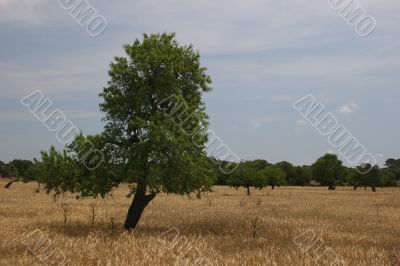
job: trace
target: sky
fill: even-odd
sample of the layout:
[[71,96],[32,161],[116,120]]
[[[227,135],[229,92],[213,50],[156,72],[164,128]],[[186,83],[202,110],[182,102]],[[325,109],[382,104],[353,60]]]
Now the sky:
[[15,158],[30,159],[40,156],[40,151],[48,149],[53,144],[60,149],[64,146],[59,143],[54,132],[49,131],[40,121],[21,104],[20,100],[38,89],[77,126],[86,134],[101,132],[103,125],[98,105],[101,100],[98,95],[107,82],[109,65],[115,56],[124,56],[122,45],[141,38],[143,33],[175,32],[180,44],[191,44],[200,52],[202,62],[213,81],[213,91],[204,97],[210,119],[210,128],[234,154],[245,160],[260,158],[273,163],[286,160],[299,165],[312,163],[326,152],[338,153],[320,133],[293,108],[293,103],[304,96],[311,94],[349,130],[381,164],[389,157],[400,158],[400,124],[398,119],[400,111],[400,31],[399,0],[361,0],[357,2],[376,22],[376,30],[366,37],[361,37],[356,31],[327,0],[292,0],[288,1],[256,0],[200,0],[196,1],[168,0],[119,0],[115,1],[93,0],[87,2],[108,22],[106,29],[97,37],[91,36],[61,4],[72,0],[0,0],[0,160],[7,162]]

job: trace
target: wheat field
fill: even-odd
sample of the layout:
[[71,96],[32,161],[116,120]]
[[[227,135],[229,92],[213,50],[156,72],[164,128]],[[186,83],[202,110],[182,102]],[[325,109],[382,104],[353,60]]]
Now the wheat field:
[[202,198],[160,194],[147,207],[137,229],[129,233],[121,228],[131,200],[127,198],[128,186],[122,186],[114,192],[112,197],[104,199],[76,199],[76,195],[67,195],[55,200],[44,192],[35,193],[36,184],[15,183],[9,190],[1,188],[6,184],[0,181],[0,265],[214,265],[400,265],[400,189],[393,188],[379,189],[377,193],[362,189],[354,191],[349,187],[338,187],[337,191],[329,191],[325,188],[315,187],[282,187],[275,189],[252,190],[252,195],[248,197],[243,189],[236,190],[226,187],[215,187],[214,192],[204,194]]

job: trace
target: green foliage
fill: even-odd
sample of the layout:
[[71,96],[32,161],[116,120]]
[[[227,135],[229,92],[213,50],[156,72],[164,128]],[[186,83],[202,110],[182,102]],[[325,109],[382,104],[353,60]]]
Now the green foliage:
[[285,177],[288,183],[291,184],[295,183],[296,175],[295,169],[293,165],[290,163],[286,161],[283,161],[276,164],[285,174]]
[[243,187],[247,188],[254,187],[262,187],[266,186],[266,181],[264,185],[263,182],[259,180],[256,179],[258,179],[257,172],[263,168],[260,168],[257,169],[255,164],[251,161],[242,161],[244,162],[240,162],[238,167],[237,168],[232,174],[228,175],[227,183],[231,186],[235,188]]
[[285,179],[285,172],[281,170],[280,166],[274,165],[269,165],[257,172],[258,180],[263,180],[263,186],[265,181],[267,186],[268,185],[272,187],[274,190],[275,186],[277,186],[286,185],[287,183]]
[[[125,182],[144,182],[153,193],[163,191],[169,193],[186,194],[199,189],[208,189],[214,178],[207,166],[207,158],[204,150],[207,139],[207,128],[208,122],[204,104],[201,99],[203,93],[212,90],[209,86],[212,79],[205,73],[206,69],[200,66],[200,57],[198,53],[193,51],[192,46],[180,46],[175,39],[175,34],[153,34],[144,36],[143,42],[136,40],[133,44],[124,46],[128,58],[116,57],[109,72],[111,79],[108,85],[100,95],[104,100],[100,107],[102,111],[106,113],[104,135],[108,143],[114,144],[113,160],[126,162],[125,169]],[[171,117],[177,105],[186,107],[183,117]],[[179,124],[177,120],[185,121],[185,125]]]
[[310,170],[306,167],[299,166],[295,166],[295,175],[294,179],[290,180],[289,183],[291,185],[301,186],[305,186],[310,184],[311,175]]
[[70,156],[75,163],[75,167],[77,167],[79,175],[75,182],[76,186],[75,191],[80,193],[83,198],[88,196],[95,197],[99,195],[103,197],[110,193],[114,187],[117,187],[122,180],[123,172],[120,170],[123,165],[113,160],[112,145],[108,144],[103,136],[99,134],[95,135],[89,135],[85,137],[81,132],[76,137],[72,143],[67,146],[68,155]]
[[381,169],[380,170],[380,186],[384,187],[395,186],[396,186],[396,173],[395,169],[385,168]]
[[329,186],[329,189],[335,189],[336,185],[344,179],[344,175],[345,169],[342,165],[342,161],[338,160],[337,156],[333,154],[327,154],[317,160],[313,165],[313,169],[312,171],[314,179],[322,184],[321,185]]
[[244,161],[240,163],[238,167],[233,173],[228,176],[227,183],[231,186],[235,188],[243,187],[247,189],[249,195],[250,193],[250,187],[261,189],[269,185],[273,187],[282,185],[286,184],[285,178],[285,174],[278,166],[274,166],[263,160],[256,160],[252,161]]
[[89,136],[85,136],[81,133],[75,137],[74,141],[70,144],[61,152],[57,151],[53,145],[49,151],[41,151],[41,161],[37,163],[35,171],[38,177],[37,181],[44,184],[48,193],[54,191],[56,196],[66,192],[79,193],[81,197],[95,197],[99,196],[104,197],[113,190],[122,180],[118,165],[112,163],[109,157],[102,158],[102,162],[94,170],[89,167],[98,154],[107,155],[112,154],[107,151],[108,145],[104,142],[104,138],[100,135]]
[[354,185],[355,176],[357,172],[355,168],[345,167],[344,165],[344,177],[342,181],[341,180],[341,185]]
[[285,177],[287,184],[297,186],[297,185],[301,186],[308,185],[310,182],[310,175],[308,170],[303,167],[299,166],[294,166],[290,163],[285,161],[283,161],[276,164],[285,173]]
[[76,164],[72,159],[67,153],[66,151],[60,152],[56,150],[54,146],[51,146],[49,152],[45,151],[41,151],[41,161],[39,164],[37,171],[39,174],[38,182],[44,183],[48,193],[52,190],[56,191],[56,195],[67,191],[74,192],[76,191],[76,180],[79,175],[79,169]]
[[390,158],[386,160],[385,165],[386,166],[391,169],[400,169],[400,159],[396,159]]
[[18,170],[14,165],[10,164],[6,164],[2,163],[1,165],[0,163],[0,174],[4,177],[17,177],[18,175]]
[[34,165],[34,163],[33,162],[29,160],[24,160],[16,159],[12,161],[8,164],[15,167],[17,174],[17,176],[25,179],[26,180],[33,180],[34,178],[34,176],[31,169]]
[[21,178],[25,181],[30,181],[34,179],[34,174],[33,176],[32,168],[34,167],[34,163],[32,161],[28,160],[15,159],[13,160],[7,164],[2,162],[0,162],[0,174],[4,177]]
[[216,177],[216,181],[215,181],[214,185],[220,185],[224,186],[228,185],[228,182],[229,174],[228,174],[223,171],[221,171],[221,167],[219,166],[223,166],[228,164],[234,169],[237,164],[237,163],[230,162],[222,160],[217,159],[213,157],[211,157],[210,159],[209,157],[210,166]]
[[355,176],[355,182],[354,187],[361,186],[370,186],[374,192],[375,190],[376,192],[376,187],[381,185],[379,184],[381,184],[379,167],[376,165],[372,167],[370,164],[366,164],[358,166],[357,167],[358,171]]
[[391,158],[387,160],[386,159],[385,165],[386,165],[388,169],[387,173],[385,173],[387,177],[393,178],[396,180],[400,180],[400,159],[395,159]]
[[[123,171],[121,171],[123,165],[112,160],[112,153],[110,145],[106,143],[102,135],[89,135],[85,137],[81,132],[71,144],[67,145],[66,149],[61,152],[57,151],[52,145],[49,152],[45,151],[41,151],[41,160],[37,165],[36,172],[38,176],[38,182],[43,183],[48,193],[54,191],[56,196],[66,192],[79,193],[81,197],[95,197],[99,196],[104,197],[109,193],[123,181]],[[99,153],[103,156],[100,164],[94,170],[90,167],[98,157]]]

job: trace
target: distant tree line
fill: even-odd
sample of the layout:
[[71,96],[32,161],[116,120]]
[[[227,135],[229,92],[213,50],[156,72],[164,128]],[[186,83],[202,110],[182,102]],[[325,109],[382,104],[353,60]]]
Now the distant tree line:
[[28,160],[15,159],[7,163],[0,161],[0,177],[8,177],[16,179],[22,179],[28,181],[32,181],[36,180],[36,173],[35,169],[37,165],[34,161]]
[[[247,189],[247,194],[251,195],[250,188],[261,189],[268,187],[274,188],[287,185],[292,186],[306,186],[315,185],[326,186],[333,191],[338,186],[353,186],[354,190],[360,187],[365,188],[369,187],[375,192],[377,187],[384,187],[397,186],[400,182],[400,159],[388,159],[385,163],[385,167],[381,168],[369,165],[357,166],[357,168],[350,168],[343,165],[336,155],[330,154],[326,154],[311,165],[295,166],[289,162],[284,161],[273,164],[260,159],[245,161],[237,163],[236,170],[229,174],[224,173],[219,169],[219,165],[232,162],[219,161],[210,157],[208,162],[211,175],[215,176],[213,185],[230,186],[237,189],[241,187]],[[47,158],[41,162],[28,160],[15,159],[7,163],[0,161],[0,177],[7,177],[26,182],[33,181],[40,181],[44,175],[49,176],[43,171],[52,171],[46,163],[49,161],[59,161],[59,167],[65,166],[66,175],[72,176],[71,173],[73,172],[88,171],[81,167],[75,166],[67,162],[61,156],[56,160],[53,158]],[[101,173],[112,173],[116,176],[119,174],[118,167],[108,164],[91,174],[92,177],[101,180]],[[48,156],[56,157],[56,152],[53,147]],[[109,186],[111,184],[100,184],[98,189],[101,190],[101,185]],[[363,175],[365,169],[372,169]],[[81,173],[83,176],[88,174]]]
[[[286,161],[279,162],[274,165],[264,160],[243,161],[239,163],[236,170],[230,174],[226,174],[218,170],[218,165],[225,162],[222,162],[213,166],[217,177],[216,185],[225,185],[237,188],[242,187],[247,189],[247,194],[250,194],[250,188],[261,189],[270,185],[273,190],[276,187],[287,185],[294,186],[306,186],[315,185],[326,186],[331,190],[335,190],[337,186],[353,186],[355,190],[359,187],[371,187],[372,191],[376,191],[376,187],[385,187],[396,186],[400,181],[400,159],[388,159],[385,164],[385,168],[379,168],[377,165],[373,166],[367,164],[351,168],[344,166],[335,154],[326,154],[311,165],[296,166]],[[370,171],[365,170],[370,169]]]

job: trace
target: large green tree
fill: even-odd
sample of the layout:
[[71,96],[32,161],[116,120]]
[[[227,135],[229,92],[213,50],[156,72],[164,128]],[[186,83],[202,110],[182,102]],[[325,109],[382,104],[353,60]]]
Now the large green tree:
[[[67,148],[63,153],[51,149],[50,153],[42,152],[42,180],[48,190],[60,193],[68,191],[77,192],[84,196],[104,196],[121,183],[127,183],[132,190],[133,199],[124,224],[126,230],[135,229],[146,206],[161,192],[187,195],[194,191],[198,192],[209,191],[215,181],[214,172],[206,155],[208,117],[205,112],[205,105],[202,99],[204,93],[211,91],[211,79],[206,73],[206,68],[201,66],[199,53],[193,50],[191,45],[179,45],[175,38],[175,34],[159,34],[144,35],[142,40],[137,39],[131,44],[124,45],[126,57],[116,57],[110,66],[108,86],[99,94],[102,99],[99,109],[106,114],[103,120],[105,124],[104,131],[99,135],[85,137],[81,133]],[[92,167],[92,160],[87,155],[92,149],[102,153],[102,163]]]
[[125,222],[125,229],[135,228],[141,216],[144,209],[159,192],[182,194],[188,194],[196,190],[208,190],[213,182],[205,151],[205,145],[207,141],[207,132],[208,118],[205,112],[205,107],[202,97],[203,93],[211,91],[211,79],[206,73],[206,69],[201,66],[199,53],[194,51],[191,45],[185,46],[178,45],[174,34],[145,34],[142,41],[137,40],[131,45],[124,46],[127,57],[116,57],[109,72],[110,78],[109,84],[100,95],[104,99],[99,108],[106,114],[104,136],[107,142],[112,144],[113,154],[112,158],[116,161],[123,162],[124,173],[124,181],[135,185],[134,190],[134,197]]
[[328,186],[329,190],[335,190],[337,185],[340,181],[344,179],[344,173],[345,169],[342,164],[342,160],[338,160],[337,155],[331,154],[326,154],[318,159],[313,165],[312,173],[315,180],[321,183],[321,185],[325,185]]

